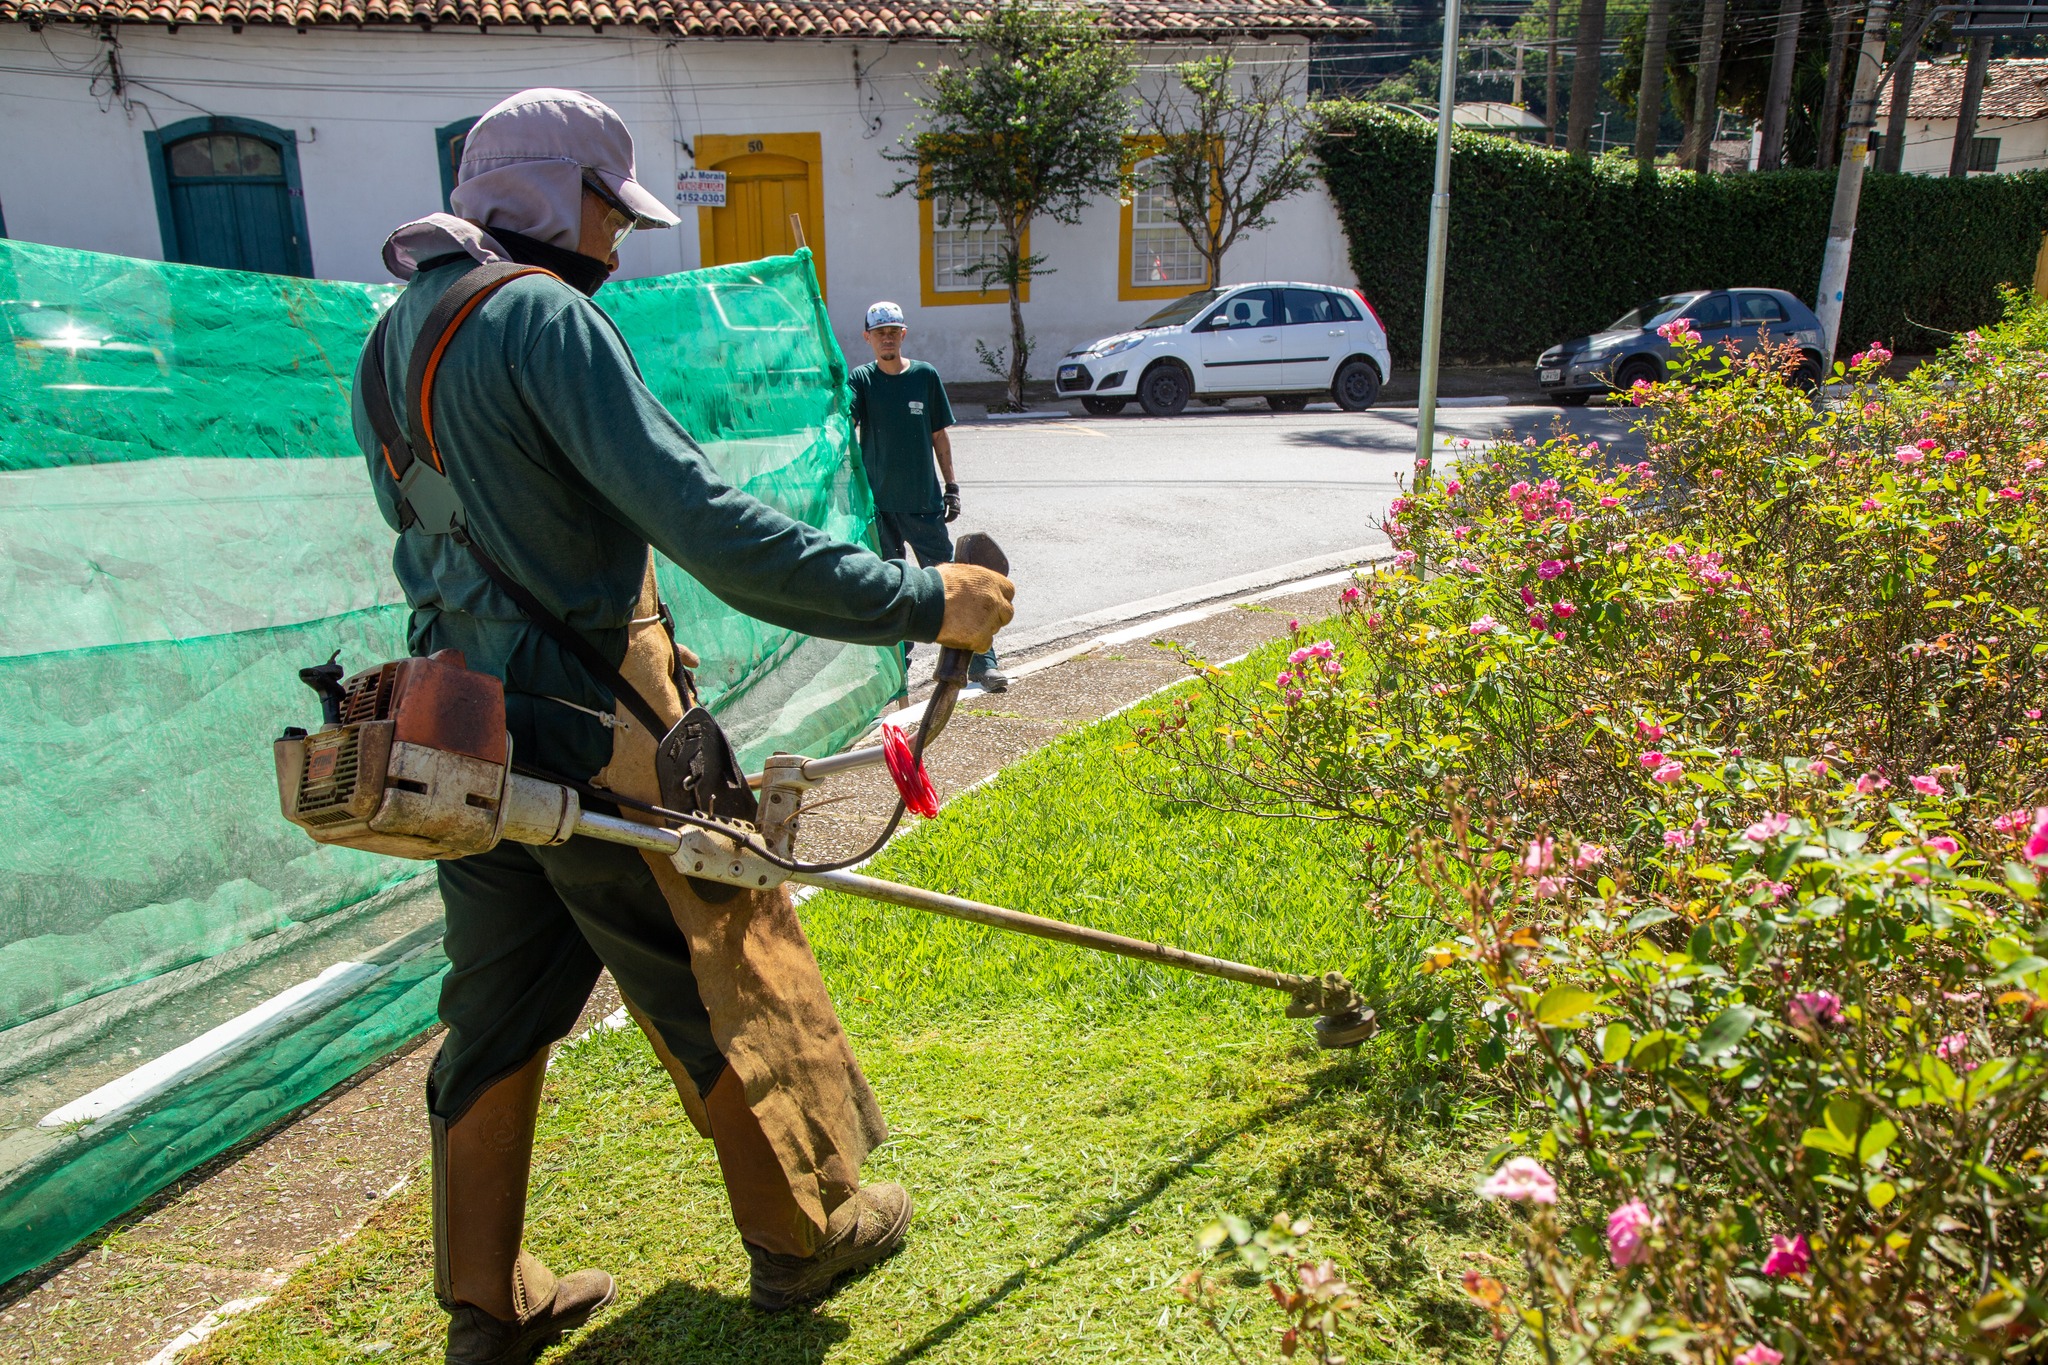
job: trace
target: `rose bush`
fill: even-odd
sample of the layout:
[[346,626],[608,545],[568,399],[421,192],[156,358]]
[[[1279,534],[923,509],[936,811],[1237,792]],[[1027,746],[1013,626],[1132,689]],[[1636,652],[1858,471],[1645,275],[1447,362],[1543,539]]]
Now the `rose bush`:
[[1711,1364],[2048,1358],[2048,935],[2039,880],[2048,860],[2048,513],[2048,309],[2017,304],[2005,325],[1966,337],[1908,381],[1880,381],[1876,348],[1836,369],[1837,395],[1822,407],[1788,383],[1795,356],[1761,347],[1727,360],[1674,327],[1681,362],[1671,382],[1637,387],[1648,459],[1624,463],[1577,437],[1467,449],[1441,480],[1425,467],[1387,520],[1395,561],[1344,590],[1335,622],[1305,633],[1273,678],[1196,665],[1200,688],[1137,717],[1136,741],[1174,758],[1162,795],[1273,815],[1357,821],[1387,881],[1403,870],[1449,928],[1421,966],[1408,1037],[1472,1086],[1492,1086],[1532,1116],[1492,1160],[1481,1194],[1524,1207],[1522,1277],[1468,1274],[1466,1289],[1502,1338],[1527,1332],[1551,1362],[1650,1353]]
[[1203,667],[1204,695],[1145,716],[1137,737],[1177,758],[1170,796],[1239,808],[1352,819],[1380,828],[1392,853],[1415,825],[1443,829],[1459,792],[1487,794],[1514,828],[1590,828],[1630,854],[1653,855],[1728,808],[1736,775],[1770,773],[1769,803],[1781,809],[1801,786],[1831,787],[1845,777],[1882,790],[1921,776],[1974,798],[1958,817],[1969,828],[2040,793],[2048,737],[2048,437],[2048,356],[2030,312],[1900,383],[1876,381],[1882,353],[1861,354],[1841,377],[1850,397],[1822,415],[1784,378],[1790,355],[1759,349],[1729,365],[1682,336],[1679,379],[1640,390],[1649,460],[1621,465],[1576,437],[1468,451],[1452,474],[1397,500],[1387,522],[1395,563],[1347,590],[1338,627],[1327,640],[1304,639],[1279,677],[1253,680]]

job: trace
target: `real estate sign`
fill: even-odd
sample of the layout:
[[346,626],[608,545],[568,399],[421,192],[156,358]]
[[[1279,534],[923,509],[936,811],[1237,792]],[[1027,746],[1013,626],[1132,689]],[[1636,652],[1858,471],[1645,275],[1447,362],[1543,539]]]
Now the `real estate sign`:
[[720,171],[686,170],[678,173],[677,182],[676,202],[679,207],[706,207],[717,208],[726,206],[726,173]]

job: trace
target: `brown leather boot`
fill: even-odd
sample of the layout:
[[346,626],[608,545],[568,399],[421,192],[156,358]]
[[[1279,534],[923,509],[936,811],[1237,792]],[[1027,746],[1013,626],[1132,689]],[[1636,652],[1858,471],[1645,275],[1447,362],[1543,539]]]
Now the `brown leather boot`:
[[763,1311],[779,1311],[827,1294],[837,1279],[881,1261],[901,1246],[912,1215],[911,1199],[901,1187],[892,1183],[866,1187],[832,1213],[825,1229],[819,1230],[790,1193],[787,1176],[750,1107],[738,1076],[729,1066],[704,1100],[733,1212],[752,1264],[751,1302]]
[[545,1051],[480,1094],[453,1124],[432,1116],[436,1296],[451,1316],[445,1360],[450,1365],[526,1365],[534,1356],[610,1302],[616,1292],[611,1276],[600,1270],[583,1270],[558,1280],[539,1260],[520,1248],[533,1136],[546,1060]]

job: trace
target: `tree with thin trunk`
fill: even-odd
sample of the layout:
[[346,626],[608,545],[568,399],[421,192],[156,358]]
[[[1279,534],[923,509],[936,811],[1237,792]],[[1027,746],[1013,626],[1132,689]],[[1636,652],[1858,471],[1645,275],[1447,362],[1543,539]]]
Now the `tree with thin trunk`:
[[1671,0],[1650,0],[1646,21],[1641,77],[1638,89],[1634,154],[1640,170],[1651,170],[1656,162],[1658,134],[1664,103],[1665,68]]
[[1803,15],[1803,0],[1781,0],[1761,131],[1758,166],[1762,171],[1782,168],[1792,84]]
[[1816,168],[1828,169],[1833,166],[1841,135],[1843,81],[1856,14],[1853,0],[1831,0],[1831,36],[1823,99],[1818,124]]
[[1545,107],[1547,125],[1546,144],[1555,149],[1557,138],[1557,110],[1559,83],[1558,76],[1560,0],[1549,0],[1546,54]]
[[1907,132],[1908,114],[1921,40],[1931,0],[1910,0],[1902,15],[1902,42],[1891,71],[1892,91],[1882,143],[1876,169],[1892,173],[1900,172]]
[[1974,138],[1993,38],[1986,36],[1977,36],[1972,40],[1967,61],[1965,83],[1952,147],[1949,177],[1959,179],[1968,178],[1970,153]]
[[1221,282],[1224,256],[1230,248],[1249,233],[1271,225],[1271,208],[1316,184],[1317,174],[1308,150],[1309,112],[1292,96],[1303,72],[1293,64],[1240,77],[1234,57],[1227,52],[1174,66],[1173,78],[1144,100],[1141,130],[1158,148],[1145,157],[1141,171],[1166,198],[1168,213],[1206,260],[1209,284]]
[[995,254],[976,269],[985,287],[1007,289],[1011,327],[1007,380],[1009,407],[1021,411],[1029,348],[1021,306],[1022,283],[1045,270],[1045,256],[1025,251],[1026,233],[1037,216],[1076,225],[1091,201],[1120,194],[1124,187],[1124,136],[1131,110],[1132,57],[1103,16],[1091,10],[1005,0],[960,29],[961,62],[941,64],[928,78],[928,90],[916,98],[923,116],[885,156],[908,170],[888,191],[946,204],[951,225],[968,231],[993,230]]
[[1700,61],[1697,79],[1689,167],[1697,173],[1710,169],[1712,144],[1718,124],[1720,69],[1725,34],[1728,0],[1707,0],[1702,20]]
[[1601,82],[1601,70],[1607,0],[1579,0],[1573,76],[1565,147],[1571,156],[1583,159],[1589,155],[1589,143]]

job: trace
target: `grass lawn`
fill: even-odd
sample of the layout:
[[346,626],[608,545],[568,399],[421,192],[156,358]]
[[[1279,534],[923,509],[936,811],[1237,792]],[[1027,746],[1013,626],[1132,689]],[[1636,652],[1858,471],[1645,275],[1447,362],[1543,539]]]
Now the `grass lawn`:
[[[746,1307],[746,1258],[727,1215],[710,1145],[697,1137],[636,1030],[598,1034],[562,1051],[550,1075],[536,1156],[527,1244],[558,1270],[596,1263],[619,1277],[618,1304],[548,1360],[694,1363],[1140,1361],[1276,1359],[1277,1313],[1249,1276],[1232,1282],[1219,1341],[1175,1292],[1214,1213],[1311,1215],[1317,1247],[1337,1260],[1368,1304],[1343,1340],[1351,1361],[1492,1361],[1496,1348],[1458,1283],[1463,1271],[1505,1251],[1507,1222],[1473,1193],[1482,1158],[1505,1120],[1484,1110],[1444,1113],[1449,1094],[1406,1062],[1406,1039],[1385,1035],[1357,1053],[1319,1053],[1304,1024],[1282,1018],[1280,997],[845,897],[817,896],[803,914],[857,1049],[895,1130],[867,1173],[907,1184],[919,1206],[907,1250],[812,1312],[769,1318]],[[876,874],[1287,970],[1344,970],[1362,985],[1404,979],[1427,924],[1365,919],[1347,831],[1166,806],[1129,786],[1128,722],[1114,719],[1061,740],[950,804],[941,818],[891,847]],[[348,1241],[186,1358],[194,1363],[437,1359],[442,1317],[432,1298],[427,1182],[418,1179]]]

